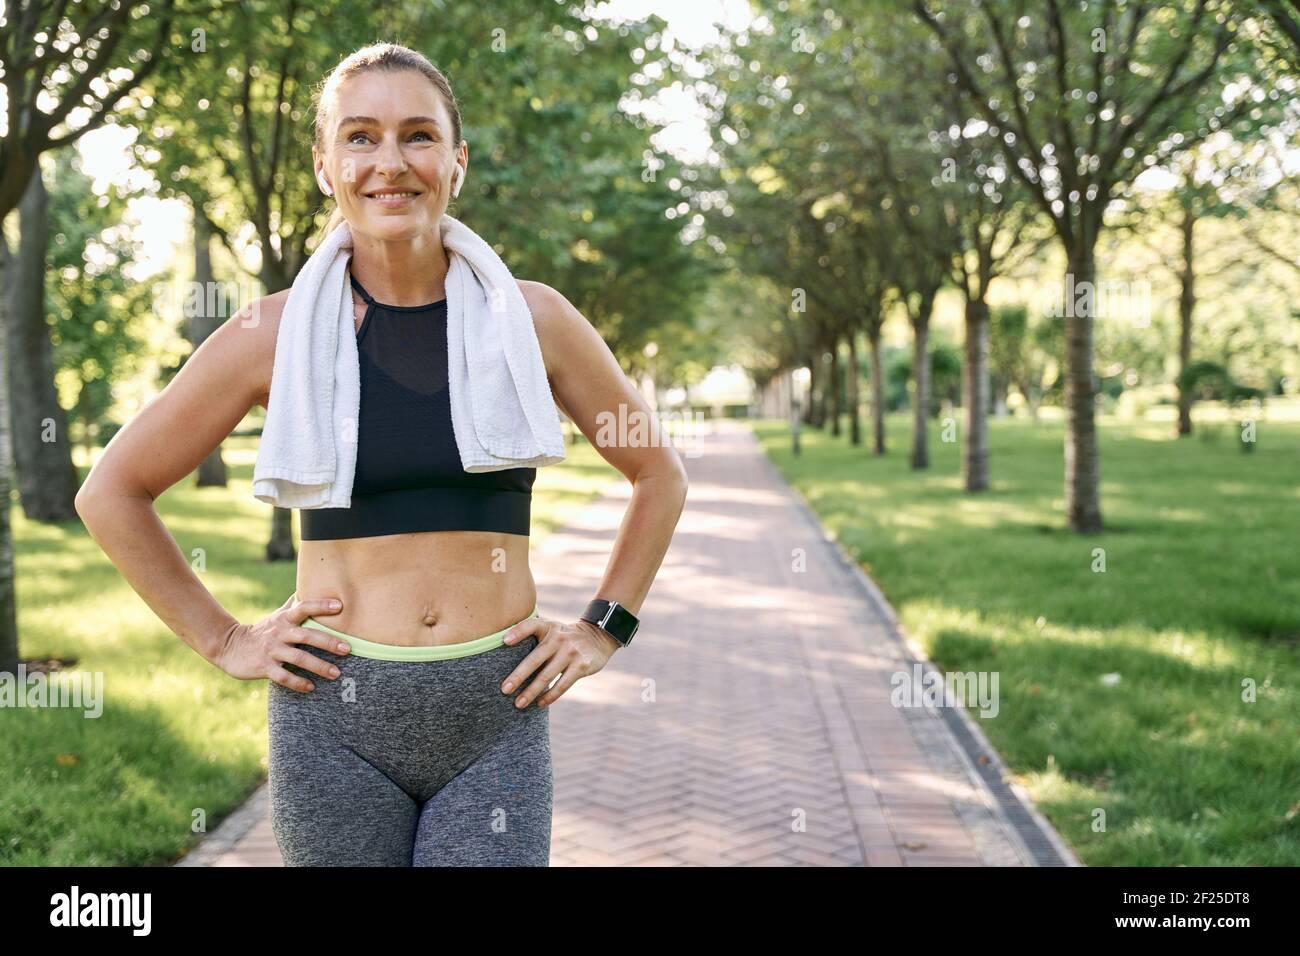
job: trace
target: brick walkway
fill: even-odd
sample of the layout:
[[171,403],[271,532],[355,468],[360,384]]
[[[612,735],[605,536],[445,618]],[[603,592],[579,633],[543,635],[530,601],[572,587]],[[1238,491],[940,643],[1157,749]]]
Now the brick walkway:
[[[969,716],[955,709],[897,708],[890,704],[891,674],[912,671],[914,650],[895,631],[891,610],[858,568],[847,566],[742,424],[719,421],[691,443],[689,499],[666,560],[641,613],[645,622],[631,648],[617,653],[603,672],[576,684],[550,711],[556,783],[551,865],[1077,865],[1077,861],[1018,788],[1002,779],[1002,763]],[[532,555],[543,615],[575,619],[595,591],[632,490],[621,481],[569,526],[548,536]],[[265,786],[179,865],[281,865],[267,816]]]

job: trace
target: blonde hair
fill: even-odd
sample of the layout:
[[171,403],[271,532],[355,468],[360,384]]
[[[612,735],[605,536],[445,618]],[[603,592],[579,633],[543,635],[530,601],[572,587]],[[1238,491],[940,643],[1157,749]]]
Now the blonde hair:
[[[324,79],[317,89],[313,105],[315,113],[314,145],[323,157],[326,153],[325,137],[334,113],[339,89],[344,81],[360,73],[371,70],[382,70],[390,72],[413,70],[425,76],[442,96],[453,123],[453,148],[458,147],[462,139],[462,119],[454,94],[445,75],[423,55],[407,47],[391,43],[377,43],[359,49],[342,59]],[[322,234],[326,236],[345,220],[335,200],[334,208]]]

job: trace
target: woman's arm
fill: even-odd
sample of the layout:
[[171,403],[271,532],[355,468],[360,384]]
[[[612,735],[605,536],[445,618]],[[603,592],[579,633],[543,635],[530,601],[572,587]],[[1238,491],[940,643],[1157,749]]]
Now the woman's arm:
[[221,607],[199,579],[154,509],[154,499],[195,469],[226,438],[255,404],[266,404],[283,293],[247,305],[206,338],[168,385],[116,434],[95,463],[75,499],[75,507],[89,533],[136,592],[173,632],[212,663],[238,621]]
[[638,613],[658,572],[683,509],[689,483],[682,457],[658,422],[658,417],[622,370],[605,341],[587,319],[559,292],[540,283],[526,283],[542,349],[552,391],[557,403],[607,461],[633,483],[632,499],[622,521],[598,592],[590,597],[616,601],[634,614]]

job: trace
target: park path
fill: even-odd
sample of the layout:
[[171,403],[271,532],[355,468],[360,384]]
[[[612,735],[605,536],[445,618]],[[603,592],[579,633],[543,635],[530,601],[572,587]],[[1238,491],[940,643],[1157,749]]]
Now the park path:
[[[893,707],[890,676],[923,665],[876,586],[828,539],[802,499],[787,486],[745,425],[721,419],[681,445],[691,480],[688,501],[662,569],[641,612],[642,630],[599,674],[578,682],[550,711],[555,783],[551,865],[869,865],[1078,865],[1077,859],[1015,783],[977,726],[978,718],[958,708]],[[543,616],[576,619],[598,585],[632,489],[622,480],[534,549],[533,560]],[[179,865],[282,865],[269,825],[265,786]]]

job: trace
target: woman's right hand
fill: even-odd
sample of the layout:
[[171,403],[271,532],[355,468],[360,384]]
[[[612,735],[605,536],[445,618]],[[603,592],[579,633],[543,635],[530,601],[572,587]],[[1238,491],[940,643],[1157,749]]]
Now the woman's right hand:
[[280,663],[285,662],[330,679],[337,679],[341,673],[333,664],[293,645],[308,644],[340,655],[348,653],[350,648],[333,635],[321,630],[300,626],[309,616],[337,614],[343,605],[335,599],[296,600],[296,591],[281,607],[256,623],[250,625],[240,624],[231,629],[213,662],[230,676],[240,679],[266,678],[289,689],[308,693],[315,688],[313,683],[288,671]]

